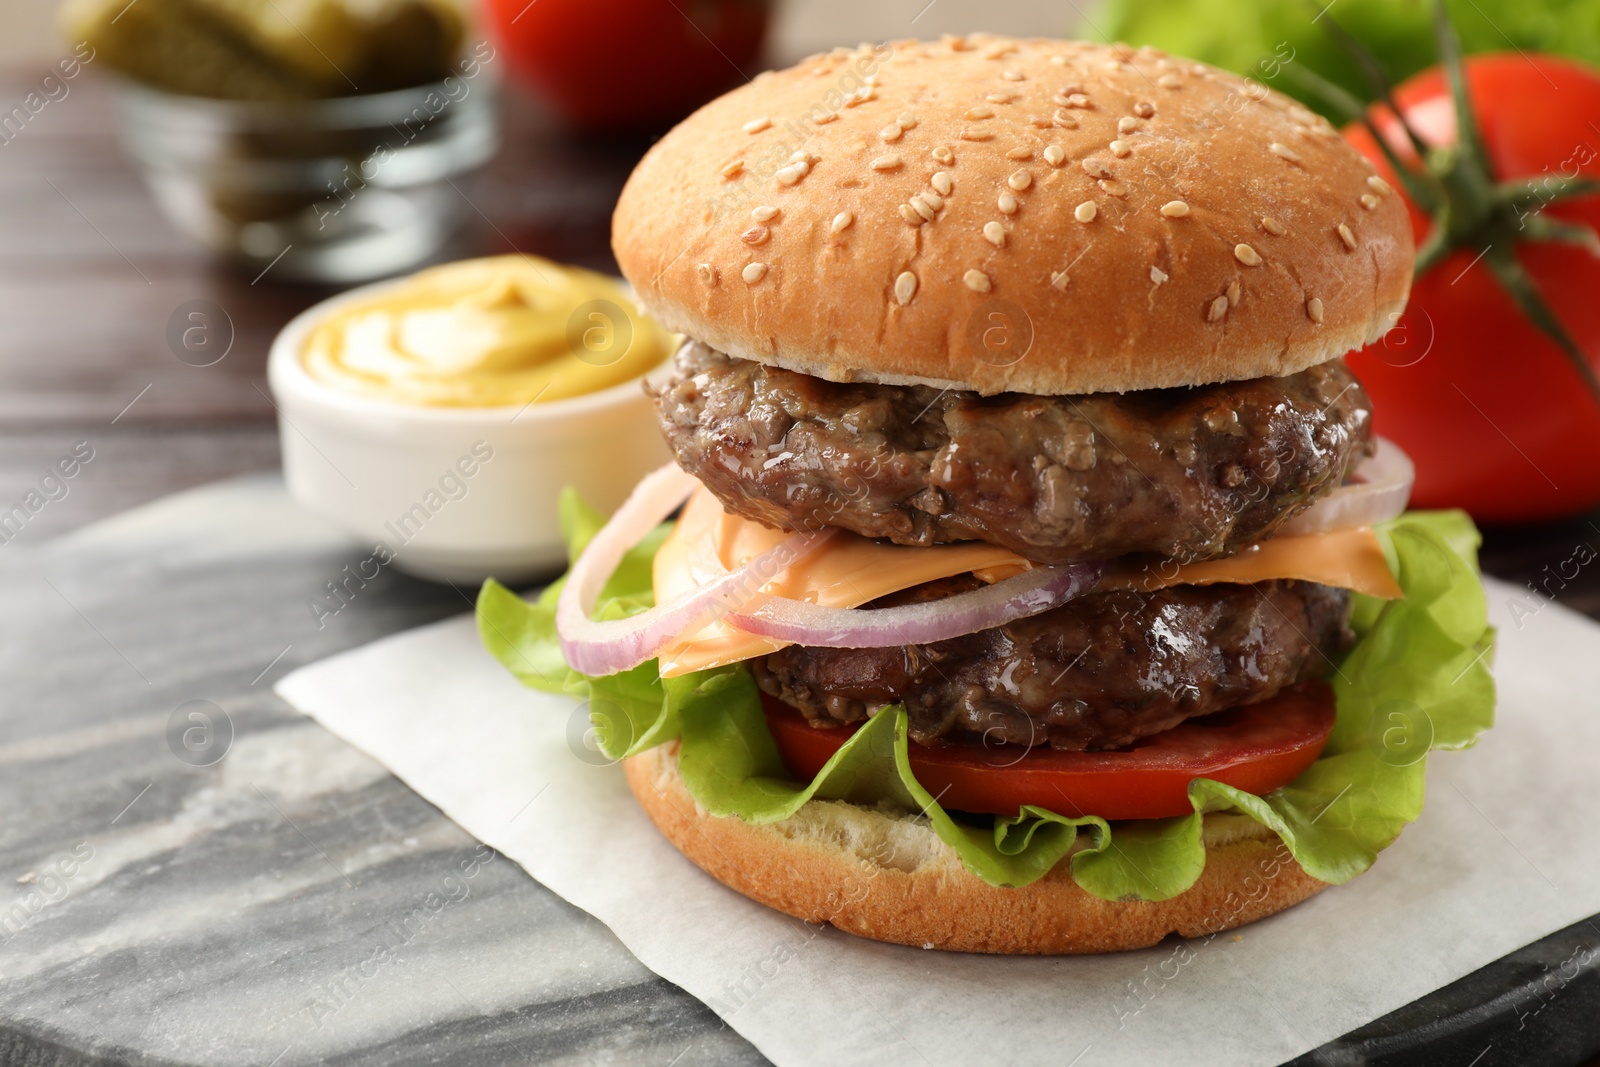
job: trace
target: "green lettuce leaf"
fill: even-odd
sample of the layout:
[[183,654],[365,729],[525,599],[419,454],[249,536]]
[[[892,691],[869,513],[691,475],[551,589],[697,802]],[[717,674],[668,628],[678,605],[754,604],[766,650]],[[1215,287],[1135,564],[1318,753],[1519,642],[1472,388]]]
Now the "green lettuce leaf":
[[[1067,816],[1029,805],[1010,818],[952,816],[916,781],[909,764],[905,708],[885,707],[849,739],[808,784],[789,778],[764,720],[758,688],[742,664],[661,680],[655,661],[608,678],[586,678],[565,668],[553,623],[559,582],[528,603],[491,580],[479,595],[478,620],[484,644],[512,673],[533,687],[586,697],[600,748],[617,759],[673,739],[680,740],[680,766],[686,787],[709,812],[761,824],[786,819],[812,798],[838,799],[918,813],[971,871],[993,885],[1021,886],[1036,881],[1068,855],[1073,878],[1086,890],[1107,900],[1165,900],[1191,887],[1204,869],[1204,814],[1230,812],[1251,818],[1276,832],[1299,864],[1315,877],[1338,885],[1364,870],[1422,809],[1425,757],[1429,750],[1465,747],[1493,723],[1494,689],[1487,663],[1493,638],[1476,569],[1477,532],[1461,512],[1412,512],[1379,528],[1380,539],[1406,597],[1391,602],[1358,595],[1352,621],[1359,640],[1331,679],[1339,703],[1335,728],[1322,757],[1290,785],[1260,797],[1202,778],[1190,784],[1191,816],[1110,824],[1095,816]],[[650,567],[665,527],[629,555],[596,604],[596,618],[623,618],[653,604]],[[562,501],[563,524],[574,559],[602,521],[569,493]]]
[[[599,682],[607,693],[627,686],[612,679],[590,679],[570,669],[562,656],[555,626],[555,605],[566,580],[564,575],[545,588],[533,603],[525,601],[492,578],[482,586],[475,610],[480,638],[485,648],[525,685],[548,692],[589,696],[591,683]],[[594,615],[601,618],[622,618],[654,606],[652,564],[657,550],[671,528],[664,523],[628,552],[601,593]],[[605,517],[583,502],[571,486],[563,490],[558,502],[558,518],[567,544],[569,560],[575,560],[605,523]],[[655,674],[642,666],[629,674]],[[606,727],[597,726],[597,733],[604,733]]]

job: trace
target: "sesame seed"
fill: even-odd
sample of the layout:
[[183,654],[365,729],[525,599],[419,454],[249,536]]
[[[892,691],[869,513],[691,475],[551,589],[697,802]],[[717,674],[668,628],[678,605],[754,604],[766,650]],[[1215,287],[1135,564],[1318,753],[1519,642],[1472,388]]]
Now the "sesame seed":
[[1346,223],[1342,223],[1337,227],[1337,232],[1341,240],[1348,250],[1354,250],[1357,246],[1357,241],[1350,227]]
[[1148,102],[1137,102],[1133,108],[1134,114],[1138,117],[1144,119],[1150,119],[1155,113],[1154,105]]
[[771,127],[772,123],[770,117],[763,116],[744,123],[742,129],[748,134],[755,134],[763,131]]
[[896,169],[903,165],[903,160],[899,155],[890,154],[874,158],[869,166],[876,171],[886,171]]
[[1059,55],[1053,55],[1049,57],[1049,62],[1054,65],[1063,66],[1066,64],[1066,57]]
[[993,136],[993,132],[986,129],[969,127],[961,130],[959,136],[961,140],[980,142],[990,140]]
[[1018,147],[1010,150],[1006,153],[1006,158],[1015,161],[1023,161],[1032,159],[1034,153],[1031,149],[1024,147]]
[[991,46],[982,53],[984,59],[994,60],[1002,58],[1006,55],[1015,50],[1013,46],[1002,44]]
[[779,213],[779,209],[775,207],[763,205],[753,209],[751,213],[753,219],[757,222],[763,223],[773,220]]
[[1322,324],[1324,320],[1324,305],[1320,298],[1312,297],[1306,302],[1306,312],[1310,320],[1317,324]]
[[1209,304],[1206,315],[1207,321],[1212,322],[1220,321],[1225,315],[1229,306],[1229,302],[1226,296],[1218,296]]
[[1160,285],[1168,280],[1169,276],[1159,268],[1155,266],[1151,266],[1149,272],[1149,276],[1152,283],[1156,285]]
[[901,216],[906,222],[914,226],[921,226],[928,220],[918,213],[912,205],[908,204],[901,204],[898,209]]
[[1097,181],[1098,187],[1107,194],[1118,198],[1125,198],[1127,193],[1127,187],[1121,182],[1113,178],[1105,178]]
[[1186,216],[1190,210],[1189,204],[1182,200],[1172,200],[1162,205],[1159,212],[1166,217],[1173,218]]
[[1048,117],[1037,115],[1029,115],[1028,120],[1029,124],[1036,128],[1048,128],[1052,126],[1052,120]]
[[1002,72],[1002,78],[1006,80],[1015,82],[1025,80],[1025,76],[1020,72],[1015,70],[1007,69]]
[[897,120],[898,124],[904,129],[909,130],[915,128],[919,122],[914,113],[907,112],[900,115]]
[[1064,150],[1059,145],[1049,145],[1044,149],[1043,154],[1044,159],[1052,166],[1060,167],[1064,162],[1066,158]]
[[1050,283],[1052,287],[1063,291],[1071,281],[1066,271],[1052,272]]
[[722,176],[725,180],[731,180],[744,170],[744,164],[743,160],[734,160],[722,168],[720,172]]
[[894,291],[897,302],[902,306],[908,305],[918,289],[918,280],[916,275],[908,270],[898,275],[894,284]]
[[918,198],[925,202],[936,211],[942,210],[944,206],[944,200],[938,193],[931,191],[926,191],[918,195]]
[[763,225],[757,225],[741,233],[741,240],[752,246],[764,243],[770,235],[770,229]]
[[1061,100],[1067,107],[1081,109],[1088,109],[1092,107],[1091,103],[1087,95],[1080,92],[1073,92],[1075,93],[1065,94]]
[[752,285],[758,283],[766,276],[768,268],[765,263],[753,262],[742,268],[741,277],[746,283]]
[[805,150],[800,150],[791,154],[789,161],[795,163],[802,163],[808,166],[812,163],[816,162],[819,157]]
[[1366,179],[1366,184],[1377,193],[1383,196],[1391,195],[1393,191],[1392,187],[1381,177],[1377,175],[1369,175]]
[[912,198],[909,205],[924,221],[933,221],[936,215],[935,209],[920,195]]
[[1272,217],[1261,217],[1260,224],[1264,231],[1272,235],[1281,236],[1287,232],[1282,223]]
[[1080,165],[1083,170],[1092,177],[1101,178],[1110,176],[1110,171],[1102,162],[1089,158],[1085,158]]
[[1131,152],[1131,146],[1125,141],[1118,139],[1110,142],[1109,147],[1111,152],[1119,158],[1126,158]]
[[1196,63],[1191,68],[1191,72],[1196,75],[1206,75],[1210,73],[1209,69],[1204,64]]
[[842,211],[834,216],[830,226],[830,229],[833,234],[838,234],[851,226],[854,221],[854,216],[852,212],[846,211]]
[[978,292],[991,292],[992,285],[988,275],[976,269],[968,269],[963,276],[963,282],[969,289]]
[[1269,146],[1270,151],[1274,154],[1290,162],[1299,162],[1301,157],[1292,149],[1278,142],[1272,142]]
[[698,275],[705,286],[709,288],[715,287],[719,279],[719,272],[713,264],[707,263],[701,263],[696,268]]
[[1002,192],[999,197],[997,204],[998,210],[1007,215],[1011,215],[1017,212],[1019,205],[1017,198],[1009,192]]
[[904,134],[904,129],[896,123],[891,123],[883,128],[880,132],[880,136],[883,141],[890,143],[898,142]]
[[982,232],[985,239],[998,248],[1004,248],[1006,241],[1006,233],[1003,226],[995,221],[989,221],[983,227]]
[[932,157],[937,161],[946,164],[953,162],[954,156],[950,148],[945,146],[938,146],[933,149],[931,153]]
[[1360,203],[1366,210],[1373,210],[1377,208],[1380,202],[1378,197],[1371,193],[1364,193],[1359,198]]
[[1062,128],[1074,129],[1078,127],[1078,120],[1067,111],[1063,109],[1059,109],[1054,112],[1052,118],[1054,123]]
[[779,185],[792,186],[798,183],[807,173],[807,169],[804,164],[792,164],[776,171],[774,177]]
[[1074,210],[1074,216],[1077,221],[1087,224],[1095,219],[1097,214],[1097,205],[1092,201],[1084,201],[1077,206]]
[[929,179],[929,183],[940,195],[949,195],[953,187],[952,178],[948,172],[942,170],[934,173]]
[[1124,116],[1118,120],[1117,127],[1119,133],[1126,134],[1134,132],[1139,127],[1139,120],[1132,116]]
[[1181,84],[1181,80],[1179,76],[1173,73],[1168,73],[1160,76],[1157,80],[1157,85],[1163,88],[1172,89],[1178,88]]
[[836,120],[840,117],[837,112],[827,112],[814,116],[813,121],[818,125],[829,123]]
[[1030,188],[1033,179],[1030,172],[1026,170],[1017,170],[1007,178],[1007,184],[1012,190],[1020,192]]
[[988,93],[985,98],[988,102],[998,104],[1008,104],[1012,102],[1016,99],[1016,94],[1007,92]]
[[1237,278],[1232,280],[1225,291],[1225,294],[1230,307],[1237,306],[1240,300],[1242,294],[1241,283]]
[[1247,266],[1259,266],[1263,259],[1254,248],[1244,243],[1239,243],[1234,248],[1234,255],[1239,261]]

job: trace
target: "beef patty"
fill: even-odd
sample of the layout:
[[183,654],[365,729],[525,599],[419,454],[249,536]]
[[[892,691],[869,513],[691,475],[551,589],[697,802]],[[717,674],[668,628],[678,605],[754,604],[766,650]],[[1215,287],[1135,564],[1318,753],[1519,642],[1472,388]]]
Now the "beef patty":
[[834,526],[912,547],[967,540],[982,540],[1035,560],[1054,563],[1148,552],[1187,561],[1225,555],[1271,534],[1284,520],[1339,483],[1369,449],[1371,405],[1342,360],[1326,363],[1294,375],[1181,389],[1081,396],[980,395],[921,386],[842,384],[723,355],[697,342],[679,352],[673,374],[655,390],[661,423],[681,465],[696,476],[733,512],[782,530]]
[[[1076,750],[1114,748],[1196,716],[1263,699],[1296,682],[1324,676],[1349,643],[1349,591],[1296,580],[1274,580],[1251,585],[1176,586],[1152,593],[1110,591],[1087,594],[1048,612],[999,627],[932,644],[890,648],[842,649],[791,646],[750,663],[760,688],[802,711],[816,725],[858,722],[883,705],[904,701],[909,714],[911,737],[922,743],[973,739]],[[969,575],[930,583],[874,602],[876,607],[939,598],[975,587],[978,580]]]

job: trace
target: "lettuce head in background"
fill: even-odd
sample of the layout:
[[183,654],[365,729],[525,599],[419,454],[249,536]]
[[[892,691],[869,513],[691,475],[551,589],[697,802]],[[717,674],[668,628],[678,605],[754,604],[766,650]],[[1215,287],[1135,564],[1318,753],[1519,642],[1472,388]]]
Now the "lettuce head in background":
[[[1430,0],[1336,0],[1336,4],[1307,0],[1109,0],[1102,15],[1096,16],[1093,29],[1109,39],[1156,47],[1254,77],[1324,113],[1336,123],[1344,119],[1293,76],[1292,67],[1301,65],[1364,100],[1372,95],[1359,69],[1322,23],[1318,13],[1324,11],[1377,58],[1395,84],[1435,64],[1437,58]],[[1446,6],[1466,53],[1520,50],[1562,55],[1600,66],[1600,0],[1447,0]]]

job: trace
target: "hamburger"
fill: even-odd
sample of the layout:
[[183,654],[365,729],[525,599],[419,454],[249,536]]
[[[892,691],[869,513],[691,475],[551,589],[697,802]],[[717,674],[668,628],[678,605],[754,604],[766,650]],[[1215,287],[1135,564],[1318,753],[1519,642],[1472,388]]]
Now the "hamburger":
[[1474,532],[1462,515],[1404,515],[1410,461],[1375,435],[1369,400],[1340,357],[1383,336],[1408,294],[1414,250],[1405,205],[1326,121],[1259,83],[1150,49],[978,36],[836,51],[760,77],[700,109],[651,148],[627,183],[614,214],[613,251],[643,305],[687,342],[649,386],[676,463],[650,476],[609,522],[566,500],[574,563],[565,581],[529,604],[489,582],[478,606],[484,642],[529,684],[585,695],[601,750],[620,760],[638,804],[683,854],[732,889],[788,914],[880,940],[932,948],[1007,953],[1094,953],[1219,932],[1276,912],[1361,872],[1419,811],[1425,752],[1470,744],[1493,714],[1482,592],[1473,569]]

